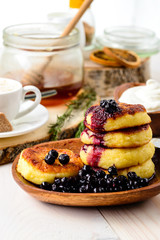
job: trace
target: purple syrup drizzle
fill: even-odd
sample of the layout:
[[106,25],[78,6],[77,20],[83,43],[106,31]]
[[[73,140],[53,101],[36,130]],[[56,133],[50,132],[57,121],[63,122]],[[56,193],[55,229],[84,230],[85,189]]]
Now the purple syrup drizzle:
[[[93,132],[86,128],[83,132],[85,132],[89,138],[92,138],[94,146],[95,145],[102,145],[103,146],[105,142],[104,141],[104,135],[106,134]],[[91,136],[88,132],[90,131],[92,133]]]
[[87,146],[92,146],[92,148],[91,152],[87,154],[87,162],[90,166],[94,167],[98,167],[98,164],[100,160],[102,153],[102,152],[106,149],[95,145],[84,145],[85,149],[86,147],[85,152],[87,148]]
[[104,131],[104,130],[103,126],[107,119],[107,114],[104,110],[104,109],[99,106],[93,106],[91,107],[86,111],[84,123],[86,127],[88,124],[86,120],[87,117],[89,113],[92,113],[91,122],[91,128],[95,130],[96,131]]

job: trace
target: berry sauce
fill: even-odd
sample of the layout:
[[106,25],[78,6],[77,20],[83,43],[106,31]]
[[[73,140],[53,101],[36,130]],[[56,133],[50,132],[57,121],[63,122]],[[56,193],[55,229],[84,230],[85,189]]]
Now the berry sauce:
[[101,132],[99,131],[104,131],[104,130],[103,126],[107,119],[107,114],[104,109],[99,106],[93,106],[91,107],[86,111],[84,123],[86,127],[88,125],[86,120],[86,116],[87,117],[89,113],[92,113],[91,122],[91,128],[95,130],[96,131]]
[[87,156],[87,161],[88,165],[92,166],[93,167],[98,167],[98,164],[100,160],[102,153],[105,149],[106,148],[100,148],[99,146],[93,145],[84,145],[82,148],[82,150],[86,152],[86,150],[88,146],[92,146],[91,151]]
[[101,146],[105,145],[104,136],[104,134],[103,133],[99,133],[93,132],[91,133],[91,130],[90,132],[91,134],[90,134],[88,133],[89,129],[86,128],[82,133],[83,133],[83,132],[87,134],[89,138],[92,138],[94,146],[95,145],[103,145]]

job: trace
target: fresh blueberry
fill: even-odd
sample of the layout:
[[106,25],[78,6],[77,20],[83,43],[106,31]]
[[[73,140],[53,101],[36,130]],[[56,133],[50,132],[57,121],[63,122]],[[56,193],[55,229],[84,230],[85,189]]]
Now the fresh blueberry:
[[41,189],[48,190],[52,190],[52,185],[50,183],[46,182],[42,182],[40,186]]
[[66,154],[61,154],[58,159],[59,159],[59,162],[63,165],[67,164],[68,163],[70,159],[68,155]]
[[57,185],[59,185],[61,183],[61,179],[60,178],[56,178],[58,179],[55,179],[54,183]]
[[118,175],[117,172],[117,168],[114,166],[112,166],[108,168],[108,173],[111,175]]
[[97,173],[96,174],[97,178],[101,178],[105,176],[106,175],[104,171],[103,170],[99,170],[95,172]]
[[118,105],[115,100],[111,99],[109,100],[101,100],[100,105],[105,111],[106,112],[111,113],[111,114],[115,112],[120,111],[120,109]]
[[79,192],[81,193],[85,193],[86,191],[86,187],[87,186],[83,185],[79,188]]
[[50,155],[46,155],[45,158],[45,162],[50,165],[54,164],[56,158],[54,156]]
[[88,165],[84,165],[82,168],[82,170],[86,172],[87,173],[91,173],[92,171],[92,167]]
[[128,172],[127,177],[128,175],[128,179],[132,180],[136,180],[137,178],[137,174],[134,172]]
[[149,181],[147,178],[142,178],[140,181],[140,185],[145,186],[147,186]]
[[57,186],[54,182],[54,184],[52,184],[52,189],[53,191],[57,191]]
[[58,152],[55,150],[53,149],[49,151],[48,154],[50,156],[56,157],[55,158],[55,160],[58,156]]

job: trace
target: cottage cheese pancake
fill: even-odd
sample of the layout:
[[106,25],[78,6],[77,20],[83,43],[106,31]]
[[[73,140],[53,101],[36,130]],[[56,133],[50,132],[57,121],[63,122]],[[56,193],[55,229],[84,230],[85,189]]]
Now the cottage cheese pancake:
[[145,144],[149,142],[152,138],[152,131],[149,125],[150,124],[148,124],[137,127],[129,128],[114,131],[101,133],[97,133],[90,130],[86,128],[82,133],[81,136],[81,141],[86,144],[91,144],[105,146],[110,148],[114,148],[133,147],[137,147]]
[[142,146],[134,148],[107,148],[95,145],[85,145],[81,148],[80,152],[80,156],[83,163],[94,167],[100,167],[106,169],[107,169],[114,164],[116,164],[115,165],[117,169],[121,169],[130,167],[135,166],[139,164],[141,164],[150,159],[153,157],[155,149],[153,144],[150,142]]
[[151,122],[151,120],[145,109],[142,105],[138,104],[135,105],[122,103],[118,103],[118,111],[116,111],[112,113],[107,112],[106,110],[99,105],[96,105],[91,107],[86,111],[84,123],[86,127],[93,131],[97,132],[112,131],[119,129],[128,128],[147,124]]
[[55,178],[69,177],[72,176],[77,175],[79,170],[82,168],[83,164],[79,156],[71,151],[67,149],[56,149],[54,150],[58,151],[59,156],[61,154],[67,154],[70,158],[70,162],[65,165],[60,164],[58,157],[55,161],[54,164],[50,165],[45,162],[45,157],[52,148],[51,147],[41,146],[36,146],[38,147],[28,148],[24,150],[23,150],[20,156],[17,167],[17,171],[27,180],[33,183],[38,184],[42,184],[40,183],[47,181],[45,182],[53,183]]

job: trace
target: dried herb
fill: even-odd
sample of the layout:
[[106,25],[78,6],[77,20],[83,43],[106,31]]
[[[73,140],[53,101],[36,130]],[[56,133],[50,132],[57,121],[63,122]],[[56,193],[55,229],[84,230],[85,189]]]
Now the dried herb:
[[[72,113],[75,111],[80,110],[84,110],[84,113],[92,104],[96,99],[96,95],[95,91],[91,88],[89,87],[85,87],[84,91],[80,94],[79,94],[75,100],[70,101],[67,105],[67,109],[63,115],[57,117],[57,121],[55,124],[51,124],[49,128],[49,134],[51,134],[50,140],[57,140],[58,138],[58,134],[61,132],[62,128],[67,120],[68,120],[72,117]],[[80,136],[80,132],[82,129],[82,123],[80,123],[78,129],[77,134],[76,132],[76,137]]]

